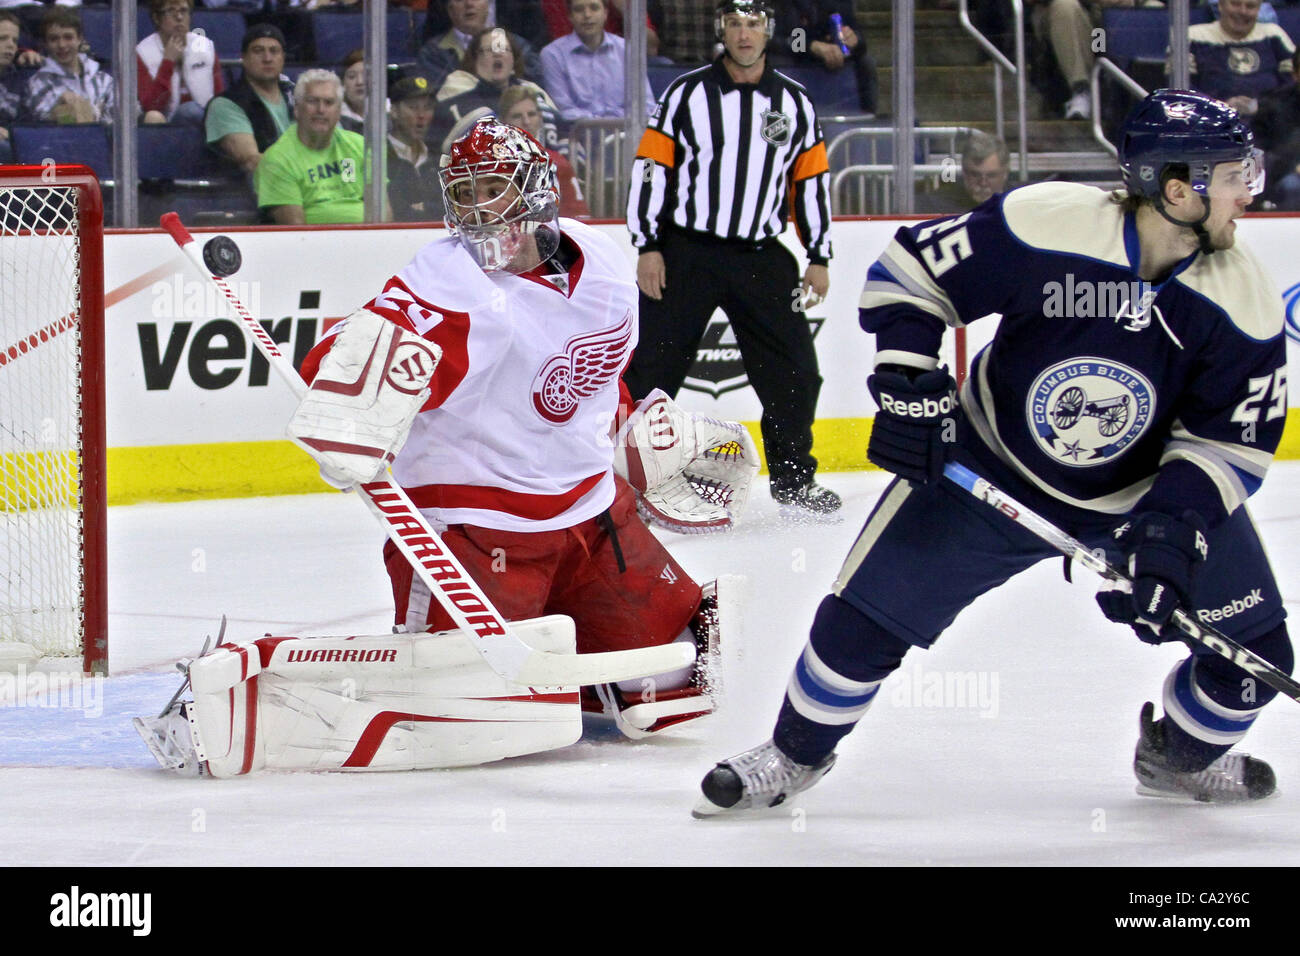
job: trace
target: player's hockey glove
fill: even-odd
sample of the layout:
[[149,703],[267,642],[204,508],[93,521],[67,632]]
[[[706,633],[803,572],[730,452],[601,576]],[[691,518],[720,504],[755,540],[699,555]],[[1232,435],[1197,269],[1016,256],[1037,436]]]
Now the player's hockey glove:
[[1114,533],[1115,541],[1126,557],[1128,571],[1133,583],[1131,592],[1111,587],[1098,592],[1097,601],[1106,617],[1114,622],[1130,624],[1139,638],[1147,643],[1158,644],[1178,636],[1176,628],[1166,626],[1176,608],[1190,609],[1190,594],[1199,567],[1208,556],[1207,527],[1200,515],[1190,510],[1178,518],[1155,512],[1144,513],[1121,525]]
[[867,380],[868,389],[879,407],[869,440],[867,455],[870,462],[916,484],[931,484],[939,481],[953,441],[958,404],[955,382],[945,367],[925,371],[894,365],[881,365]]

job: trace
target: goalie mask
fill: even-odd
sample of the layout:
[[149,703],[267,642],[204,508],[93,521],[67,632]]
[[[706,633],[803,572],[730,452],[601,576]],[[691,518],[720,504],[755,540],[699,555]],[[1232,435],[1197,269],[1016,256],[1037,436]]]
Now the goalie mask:
[[453,145],[444,159],[440,174],[447,224],[484,272],[521,273],[552,257],[561,243],[558,216],[559,195],[555,168],[544,148],[525,131],[489,117],[479,121]]

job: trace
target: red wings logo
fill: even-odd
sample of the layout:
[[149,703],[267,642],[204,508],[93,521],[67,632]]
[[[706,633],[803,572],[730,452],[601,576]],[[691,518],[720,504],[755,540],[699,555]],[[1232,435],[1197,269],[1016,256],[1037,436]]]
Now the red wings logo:
[[570,420],[576,412],[579,402],[594,395],[618,376],[625,361],[633,329],[633,314],[629,310],[616,328],[574,337],[567,342],[563,351],[548,359],[534,379],[532,387],[533,406],[541,417],[552,424],[560,425]]

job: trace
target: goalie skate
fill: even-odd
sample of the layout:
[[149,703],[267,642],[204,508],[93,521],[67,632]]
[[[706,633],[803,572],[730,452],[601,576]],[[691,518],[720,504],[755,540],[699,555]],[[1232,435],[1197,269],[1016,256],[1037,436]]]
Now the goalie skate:
[[152,754],[163,769],[176,772],[184,776],[196,777],[206,775],[205,763],[198,756],[193,739],[189,709],[190,702],[172,703],[161,716],[150,718],[133,717],[132,724]]
[[653,679],[643,680],[641,693],[626,689],[628,683],[594,685],[583,690],[583,709],[612,719],[620,731],[629,739],[640,739],[698,720],[716,711],[721,704],[721,678],[720,587],[724,590],[729,614],[735,616],[734,602],[744,579],[737,576],[721,576],[719,580],[704,584],[701,604],[690,625],[697,647],[696,660],[687,686],[668,690],[655,689]]
[[701,784],[702,796],[691,813],[695,818],[704,819],[724,814],[735,815],[748,811],[766,810],[781,805],[790,797],[811,787],[833,767],[837,756],[833,752],[811,767],[792,761],[770,741],[718,764],[705,777]]
[[1153,720],[1154,706],[1148,701],[1143,707],[1140,716],[1140,736],[1134,760],[1134,771],[1138,781],[1137,792],[1142,795],[1210,803],[1235,803],[1263,799],[1276,791],[1276,780],[1273,770],[1267,763],[1237,751],[1229,751],[1200,772],[1180,771],[1171,767],[1165,749],[1163,722]]

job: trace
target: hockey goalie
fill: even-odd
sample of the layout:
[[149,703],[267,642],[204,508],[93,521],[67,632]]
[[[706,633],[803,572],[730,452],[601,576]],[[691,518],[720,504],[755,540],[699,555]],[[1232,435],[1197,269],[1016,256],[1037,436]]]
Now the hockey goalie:
[[720,613],[726,594],[694,582],[647,527],[647,522],[685,534],[727,530],[741,514],[759,459],[745,427],[687,413],[660,392],[633,405],[619,380],[636,344],[638,291],[630,261],[610,239],[579,222],[558,218],[555,172],[544,149],[525,132],[488,118],[455,142],[440,172],[449,235],[429,243],[369,302],[338,325],[309,353],[301,371],[312,384],[288,426],[291,439],[318,461],[323,479],[341,489],[374,480],[391,465],[393,477],[501,614],[527,631],[527,642],[551,651],[587,653],[689,642],[696,647],[696,664],[672,673],[584,688],[528,688],[511,683],[490,669],[391,541],[383,553],[395,603],[396,634],[353,638],[275,638],[220,646],[187,666],[194,699],[136,725],[163,766],[224,776],[262,769],[411,769],[471,764],[568,745],[581,735],[581,711],[600,712],[633,738],[698,720],[715,710]]

